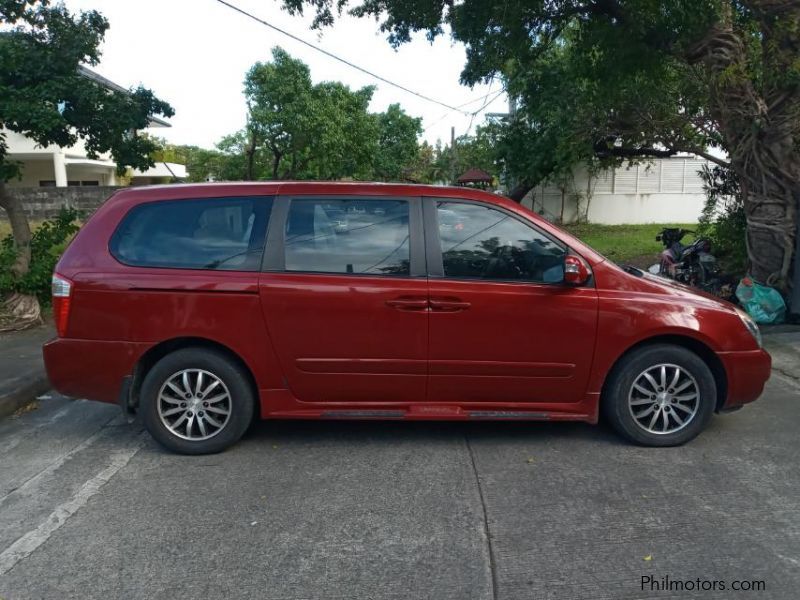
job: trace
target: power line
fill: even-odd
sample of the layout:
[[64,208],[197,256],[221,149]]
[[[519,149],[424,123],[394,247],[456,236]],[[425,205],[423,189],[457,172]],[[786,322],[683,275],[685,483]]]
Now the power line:
[[439,105],[454,111],[461,112],[466,115],[470,113],[410,89],[400,84],[394,82],[334,54],[264,20],[224,0],[215,0],[219,3],[259,23],[284,35],[321,53],[363,73],[369,76],[429,102]]
[[[471,117],[470,124],[470,128],[472,123],[472,119],[505,92],[505,88],[495,94],[494,98],[483,104],[480,108],[473,112],[458,111]],[[482,96],[457,106],[456,108],[460,109],[471,104],[484,100],[495,92],[490,90],[488,93]],[[425,127],[422,131],[425,132],[442,121],[454,111],[451,110],[446,112],[440,117]]]
[[478,109],[472,113],[466,133],[463,135],[469,135],[472,127],[475,116],[482,111],[493,102],[501,95],[505,92],[505,89],[501,89],[494,97],[487,101]]

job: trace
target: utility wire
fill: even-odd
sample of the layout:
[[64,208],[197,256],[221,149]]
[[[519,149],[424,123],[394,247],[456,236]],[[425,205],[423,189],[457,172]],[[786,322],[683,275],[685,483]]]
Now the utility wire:
[[[495,94],[493,98],[487,102],[484,103],[480,108],[473,112],[464,112],[471,117],[470,128],[472,124],[472,119],[505,92],[505,88]],[[456,107],[456,108],[460,109],[471,104],[484,100],[495,92],[490,90],[488,93],[480,97],[469,101]],[[423,132],[438,124],[454,111],[450,110],[424,128]]]
[[501,89],[494,97],[484,103],[481,107],[471,114],[471,115],[468,127],[464,135],[469,135],[470,131],[471,131],[474,120],[477,115],[493,102],[501,95],[505,92],[505,89]]
[[429,102],[439,105],[454,111],[460,112],[466,115],[470,113],[410,89],[400,84],[394,82],[355,64],[293,34],[270,23],[224,0],[215,0],[219,3],[259,23],[284,35],[327,56],[376,79]]

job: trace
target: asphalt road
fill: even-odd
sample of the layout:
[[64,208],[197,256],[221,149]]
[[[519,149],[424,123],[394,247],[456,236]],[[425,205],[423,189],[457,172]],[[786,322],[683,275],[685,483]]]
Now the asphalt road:
[[[236,447],[217,456],[185,457],[166,453],[145,434],[123,423],[116,407],[55,397],[40,400],[40,410],[0,422],[0,599],[93,598],[435,599],[510,599],[745,598],[796,599],[800,582],[800,387],[781,375],[772,379],[764,398],[744,410],[716,419],[702,437],[679,449],[647,449],[626,445],[605,428],[579,424],[511,423],[286,422],[258,423]],[[641,584],[645,578],[717,582],[717,591],[654,591]],[[764,591],[731,592],[733,581],[763,581]]]

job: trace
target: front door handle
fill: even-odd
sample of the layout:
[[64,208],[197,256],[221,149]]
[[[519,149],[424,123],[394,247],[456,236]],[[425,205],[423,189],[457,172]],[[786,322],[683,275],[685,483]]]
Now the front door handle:
[[432,310],[442,312],[456,312],[470,308],[471,303],[457,299],[430,299],[430,305]]
[[386,305],[398,310],[411,311],[416,311],[427,310],[429,305],[427,298],[405,298],[401,297],[386,301]]

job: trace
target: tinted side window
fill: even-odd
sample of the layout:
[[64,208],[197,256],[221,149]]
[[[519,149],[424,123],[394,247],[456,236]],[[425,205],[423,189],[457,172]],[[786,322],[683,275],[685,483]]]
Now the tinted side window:
[[437,201],[437,212],[445,277],[511,280],[522,280],[547,283],[555,283],[563,280],[563,264],[565,248],[538,231],[502,211],[475,204]]
[[257,197],[167,201],[147,203],[133,208],[120,224],[111,241],[111,252],[121,262],[135,266],[198,269],[253,271],[259,270],[272,199]]
[[285,267],[287,271],[392,275],[410,275],[409,218],[409,202],[400,200],[356,200],[296,199],[291,201],[286,227],[285,248]]

